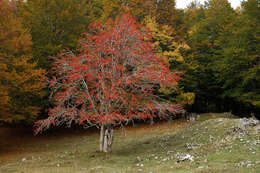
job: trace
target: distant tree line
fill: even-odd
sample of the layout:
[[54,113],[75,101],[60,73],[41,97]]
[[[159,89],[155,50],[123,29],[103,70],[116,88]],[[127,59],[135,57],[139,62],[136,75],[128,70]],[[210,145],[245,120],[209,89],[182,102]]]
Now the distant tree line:
[[55,103],[49,101],[50,91],[43,84],[41,79],[45,76],[49,78],[55,77],[48,73],[53,66],[54,58],[64,49],[68,49],[78,54],[77,46],[82,33],[92,33],[88,26],[94,22],[99,22],[106,26],[108,22],[116,19],[121,12],[130,13],[141,25],[152,33],[152,46],[157,54],[164,57],[172,69],[180,71],[183,78],[178,87],[174,89],[158,88],[155,94],[174,103],[188,104],[185,108],[189,111],[202,112],[217,112],[230,111],[243,115],[250,115],[251,112],[259,117],[260,111],[260,6],[258,0],[251,0],[243,1],[240,8],[233,9],[227,0],[208,0],[205,4],[201,4],[196,1],[192,2],[186,9],[176,9],[175,0],[82,0],[29,0],[25,1],[19,0],[0,0],[0,121],[11,124],[21,123],[30,124],[40,117],[45,115],[48,108],[54,107]]

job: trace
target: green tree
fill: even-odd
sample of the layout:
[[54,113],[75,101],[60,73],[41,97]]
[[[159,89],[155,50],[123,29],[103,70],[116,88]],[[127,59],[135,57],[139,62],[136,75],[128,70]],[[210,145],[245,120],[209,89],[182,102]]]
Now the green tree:
[[186,32],[186,34],[193,31],[193,27],[197,24],[204,18],[205,18],[205,9],[204,9],[202,4],[201,4],[196,0],[192,2],[191,2],[185,10],[185,12],[183,16],[184,27]]
[[259,53],[260,48],[259,33],[260,29],[259,16],[260,11],[257,0],[250,0],[242,2],[242,9],[233,10],[227,0],[210,0],[203,6],[191,5],[185,12],[186,18],[194,22],[190,22],[186,23],[186,27],[188,35],[188,44],[191,48],[185,52],[184,57],[185,64],[190,64],[182,84],[185,86],[185,91],[193,91],[196,93],[195,106],[194,104],[195,111],[228,111],[232,109],[238,113],[247,113],[255,108],[259,109],[259,100],[260,102],[259,91],[260,82],[259,75]]
[[101,8],[97,1],[68,0],[29,0],[22,5],[21,12],[25,26],[29,28],[32,36],[34,57],[38,59],[40,67],[46,68],[50,67],[51,62],[47,57],[57,55],[58,51],[64,48],[69,48],[73,49],[77,46],[77,41],[81,34],[86,31],[87,25],[95,19],[95,16],[100,16]]
[[[248,103],[257,107],[260,108],[260,46],[260,10],[259,1],[255,0],[249,0],[242,3],[242,9],[237,19],[234,23],[234,27],[232,29],[232,34],[229,38],[227,48],[222,52],[225,57],[221,63],[220,61],[218,67],[221,72],[221,79],[224,85],[223,86],[224,91],[223,96],[228,97],[240,102]],[[230,70],[223,70],[228,69]]]
[[[221,73],[217,67],[216,69],[218,63],[223,60],[224,57],[223,53],[226,48],[228,44],[228,38],[230,38],[232,34],[233,21],[236,20],[236,16],[235,12],[232,8],[227,0],[209,0],[205,5],[203,12],[204,14],[201,17],[197,23],[192,26],[188,32],[189,33],[188,44],[190,48],[185,54],[184,58],[186,63],[190,65],[188,70],[185,76],[183,83],[187,91],[194,91],[196,94],[196,100],[195,98],[196,107],[201,111],[218,111],[222,109],[222,105],[216,103],[221,103],[223,90],[222,85],[224,84],[219,80]],[[196,15],[201,15],[202,12],[198,12],[195,16],[197,19]]]

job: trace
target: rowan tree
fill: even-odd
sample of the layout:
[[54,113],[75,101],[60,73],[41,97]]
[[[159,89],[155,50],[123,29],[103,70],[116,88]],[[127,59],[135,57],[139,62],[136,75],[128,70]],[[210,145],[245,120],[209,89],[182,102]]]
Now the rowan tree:
[[51,72],[55,76],[47,83],[53,92],[51,96],[56,103],[55,107],[49,110],[49,118],[35,123],[35,134],[47,129],[54,124],[55,126],[64,125],[70,127],[72,123],[79,123],[86,127],[95,126],[100,127],[100,151],[105,152],[110,152],[113,140],[113,126],[121,124],[122,125],[134,119],[139,119],[143,120],[156,118],[167,118],[170,112],[176,114],[180,113],[184,111],[181,104],[172,104],[154,94],[155,90],[162,88],[175,87],[180,79],[179,71],[170,71],[167,62],[154,53],[151,41],[151,34],[140,29],[131,15],[122,15],[115,22],[111,22],[106,28],[100,24],[91,25],[92,32],[88,34],[84,34],[83,38],[79,41],[79,46],[78,50],[79,54],[75,54],[69,51],[63,51],[56,59]]

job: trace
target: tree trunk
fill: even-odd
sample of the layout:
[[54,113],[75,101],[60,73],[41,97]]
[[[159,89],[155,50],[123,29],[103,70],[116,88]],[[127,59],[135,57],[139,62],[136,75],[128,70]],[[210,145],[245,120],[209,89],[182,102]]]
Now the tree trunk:
[[104,128],[104,124],[101,125],[100,134],[100,151],[103,151],[104,141],[104,136],[105,132]]
[[114,133],[113,129],[110,125],[106,125],[102,124],[100,132],[100,151],[103,152],[111,152],[112,150],[113,137]]

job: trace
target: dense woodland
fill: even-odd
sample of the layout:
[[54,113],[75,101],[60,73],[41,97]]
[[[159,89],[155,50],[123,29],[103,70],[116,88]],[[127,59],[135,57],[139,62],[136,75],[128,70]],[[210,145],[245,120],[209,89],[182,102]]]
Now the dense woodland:
[[227,0],[208,0],[204,5],[194,1],[185,9],[176,9],[174,0],[48,0],[29,0],[25,1],[13,0],[0,0],[0,123],[12,125],[16,124],[31,125],[35,120],[47,118],[48,110],[57,104],[51,99],[52,92],[43,80],[47,78],[52,79],[56,77],[49,71],[55,67],[55,58],[67,49],[76,54],[80,52],[78,45],[84,34],[93,34],[93,30],[90,29],[93,23],[99,23],[105,28],[110,25],[112,21],[119,21],[121,14],[130,14],[137,22],[141,31],[146,29],[151,35],[152,48],[156,54],[164,58],[171,70],[168,75],[177,70],[182,78],[174,88],[157,87],[153,94],[175,104],[182,104],[188,112],[231,112],[243,116],[260,115],[260,0],[251,0],[243,1],[240,8],[233,9]]

